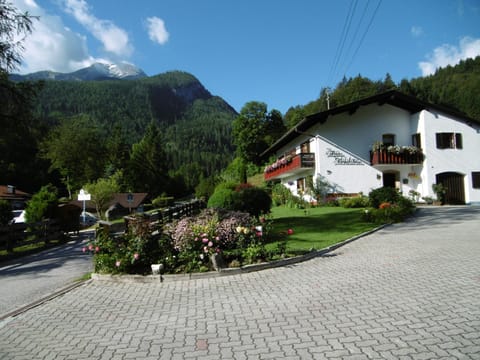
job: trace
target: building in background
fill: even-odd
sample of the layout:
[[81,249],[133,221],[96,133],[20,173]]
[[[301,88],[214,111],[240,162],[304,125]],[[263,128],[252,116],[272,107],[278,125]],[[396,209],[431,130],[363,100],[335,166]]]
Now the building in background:
[[393,90],[306,117],[262,154],[263,159],[275,156],[277,160],[266,167],[264,176],[267,181],[281,182],[295,194],[311,200],[307,187],[309,182],[321,178],[331,185],[333,195],[344,196],[362,193],[367,194],[372,190],[383,186],[394,187],[405,196],[418,193],[418,198],[436,198],[431,185],[442,184],[446,190],[445,202],[449,204],[480,204],[480,122],[450,109],[424,102]]

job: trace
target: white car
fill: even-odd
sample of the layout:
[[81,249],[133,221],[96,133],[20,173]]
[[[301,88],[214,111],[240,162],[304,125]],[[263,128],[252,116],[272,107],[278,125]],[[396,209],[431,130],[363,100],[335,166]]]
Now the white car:
[[11,222],[12,223],[25,223],[25,210],[14,210],[12,211],[13,215],[13,218]]
[[88,212],[83,213],[83,211],[80,215],[80,222],[82,225],[86,225],[89,226],[94,225],[98,220],[94,215]]

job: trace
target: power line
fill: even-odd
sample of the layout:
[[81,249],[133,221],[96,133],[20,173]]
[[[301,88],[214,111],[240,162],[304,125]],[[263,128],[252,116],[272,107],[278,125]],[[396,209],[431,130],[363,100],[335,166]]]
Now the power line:
[[[360,29],[368,9],[370,2],[370,0],[368,0],[366,3],[359,21],[358,22],[356,28],[354,32],[344,59],[345,60],[349,58],[351,53],[351,50],[356,42],[357,36],[360,32]],[[343,61],[344,66],[346,61]]]
[[357,4],[357,0],[351,2],[349,9],[347,13],[340,38],[333,61],[329,74],[328,83],[332,80],[332,76],[336,74],[338,63],[342,55],[344,46],[346,41],[355,10]]
[[370,0],[368,0],[365,6],[358,22],[354,33],[351,37],[347,50],[344,55],[345,44],[349,36],[350,28],[352,24],[358,0],[353,1],[355,2],[351,2],[345,21],[332,65],[329,73],[327,85],[331,83],[331,81],[335,81],[342,68],[341,64],[348,64],[345,68],[344,74],[346,74],[356,57],[372,25],[382,1],[380,0],[374,10],[366,27],[363,32],[361,37],[351,57],[349,55],[354,46],[361,31],[360,31],[368,10],[370,4]]
[[379,1],[376,7],[368,25],[364,33],[363,34],[361,39],[345,71],[345,73],[348,72],[348,71],[354,60],[366,36],[371,26],[376,15],[381,4],[382,0],[379,0]]

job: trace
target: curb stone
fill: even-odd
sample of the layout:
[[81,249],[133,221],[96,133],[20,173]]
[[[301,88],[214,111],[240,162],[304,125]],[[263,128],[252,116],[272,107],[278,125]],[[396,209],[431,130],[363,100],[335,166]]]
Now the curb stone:
[[0,314],[0,327],[2,327],[2,323],[5,319],[14,317],[31,309],[41,305],[46,302],[63,295],[68,292],[87,283],[93,281],[90,279],[86,280],[80,280],[68,285],[53,292],[31,303],[25,305],[19,308],[4,314]]
[[92,273],[90,278],[94,281],[98,281],[119,282],[123,283],[134,282],[144,283],[165,282],[180,281],[219,277],[224,276],[235,275],[290,265],[310,260],[316,257],[322,256],[358,239],[380,230],[390,224],[385,224],[373,229],[323,249],[310,251],[309,253],[294,257],[256,264],[250,264],[235,268],[224,268],[217,271],[212,271],[200,273],[171,274],[157,275],[117,275]]

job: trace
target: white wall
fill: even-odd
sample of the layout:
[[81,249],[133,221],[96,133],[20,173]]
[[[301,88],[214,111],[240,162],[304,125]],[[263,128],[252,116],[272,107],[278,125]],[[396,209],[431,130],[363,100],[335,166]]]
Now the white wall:
[[[480,125],[467,124],[440,113],[434,113],[424,110],[416,114],[411,114],[407,111],[387,104],[383,105],[372,104],[357,109],[353,114],[344,113],[328,118],[325,123],[315,125],[299,136],[292,142],[278,151],[278,156],[295,148],[300,152],[300,144],[310,140],[310,151],[315,153],[316,169],[281,180],[289,189],[296,193],[296,179],[309,175],[323,175],[331,184],[336,184],[338,192],[349,193],[368,192],[383,185],[382,171],[397,171],[399,175],[399,187],[404,196],[408,196],[410,190],[415,190],[423,196],[433,196],[432,185],[436,180],[436,174],[447,172],[457,172],[465,175],[465,194],[467,203],[480,203],[480,189],[473,189],[471,182],[471,171],[480,171]],[[395,143],[399,145],[411,145],[411,136],[418,132],[421,137],[421,146],[426,159],[422,165],[401,165],[383,166],[379,171],[369,165],[369,152],[375,141],[382,141],[382,134],[395,134]],[[436,132],[457,132],[462,134],[463,149],[436,149]]]
[[[422,178],[424,190],[433,195],[431,186],[436,180],[436,175],[445,172],[455,172],[465,175],[465,194],[467,203],[480,203],[480,189],[474,189],[472,186],[472,171],[480,171],[480,125],[468,124],[463,121],[455,121],[441,113],[435,113],[422,110],[420,118],[420,124],[423,128],[425,145],[424,150],[426,157],[424,165],[426,170]],[[436,142],[436,132],[452,132],[462,134],[463,149],[437,149]]]
[[367,195],[372,190],[382,186],[382,181],[381,172],[370,166],[369,162],[350,152],[337,146],[326,139],[318,137],[316,140],[318,143],[318,149],[316,155],[319,158],[321,166],[316,169],[316,174],[323,176],[330,184],[334,185],[337,193],[357,194],[361,192]]

